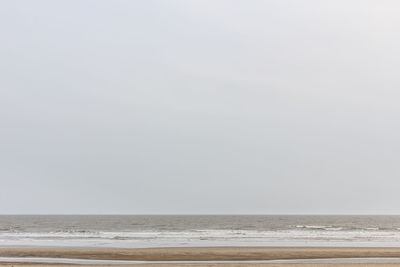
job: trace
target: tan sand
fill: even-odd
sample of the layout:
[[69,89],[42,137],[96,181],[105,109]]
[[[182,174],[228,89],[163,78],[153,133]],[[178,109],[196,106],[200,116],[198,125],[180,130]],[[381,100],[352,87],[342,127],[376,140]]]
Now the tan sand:
[[[361,258],[372,257],[376,258],[395,257],[400,257],[400,248],[356,248],[334,247],[196,247],[168,248],[142,248],[132,249],[110,248],[18,248],[0,248],[0,257],[39,257],[111,260],[163,261],[207,261],[230,260],[256,260],[301,259],[336,258]],[[135,264],[131,266],[161,267],[164,266],[191,267],[206,266],[210,267],[214,266],[221,267],[265,266],[268,267],[295,266],[299,267],[312,266],[400,266],[400,264],[393,263],[379,264],[367,264],[363,263],[357,264],[349,264],[337,263],[333,264],[319,263],[310,264],[296,263],[201,263],[190,264],[184,263],[179,264],[175,263],[150,263],[148,264]],[[41,265],[54,266],[69,266],[65,264],[54,264],[2,263],[0,266],[37,266]],[[83,265],[86,266],[97,266],[95,265]],[[124,264],[118,266],[129,266]]]
[[228,260],[265,260],[288,259],[308,259],[329,258],[384,257],[400,257],[400,248],[378,248],[332,247],[191,247],[169,248],[86,248],[57,248],[53,247],[45,248],[41,247],[29,248],[23,248],[19,247],[9,248],[0,248],[0,257],[38,257],[61,258],[89,259],[108,260],[125,260],[148,261],[205,261]]
[[60,264],[47,264],[39,263],[41,264],[23,263],[0,263],[0,266],[29,267],[48,266],[65,267],[69,267],[73,266],[78,267],[92,267],[96,266],[105,267],[126,267],[130,266],[139,267],[201,267],[292,267],[290,266],[297,267],[395,267],[400,266],[400,264],[396,263],[351,263],[347,264],[343,263],[302,263],[240,263],[218,263],[214,264],[208,263],[182,264],[170,263],[171,264],[155,263],[143,264],[139,264],[107,265],[80,265],[72,264],[74,265]]

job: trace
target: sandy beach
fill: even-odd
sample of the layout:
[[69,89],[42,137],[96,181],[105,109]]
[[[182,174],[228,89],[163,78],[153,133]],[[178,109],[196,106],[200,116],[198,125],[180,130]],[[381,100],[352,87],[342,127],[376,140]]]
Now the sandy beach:
[[356,247],[187,247],[165,248],[67,248],[45,247],[25,248],[19,247],[7,248],[0,248],[0,257],[33,257],[66,258],[104,260],[124,260],[147,261],[194,261],[249,260],[276,260],[299,259],[340,258],[375,258],[400,257],[400,248]]
[[[10,248],[4,247],[0,249],[0,257],[21,257],[30,258],[34,257],[57,258],[89,259],[94,260],[122,260],[149,261],[149,263],[141,264],[132,264],[132,266],[178,266],[182,267],[187,266],[222,266],[226,267],[243,266],[311,266],[396,266],[400,266],[400,263],[334,263],[334,259],[331,263],[216,263],[157,263],[152,261],[216,261],[255,260],[280,260],[344,258],[400,258],[400,248],[334,247],[192,247],[170,248],[137,248],[133,249],[115,248],[45,248],[41,247],[29,248],[16,247]],[[30,266],[47,265],[68,266],[68,264],[42,263],[27,263],[1,263],[0,266]],[[126,264],[122,264],[107,265],[103,264],[100,266],[130,266]],[[84,266],[97,266],[85,264]]]
[[[125,264],[121,265],[100,265],[106,267],[110,266],[115,267],[133,266],[140,267],[170,267],[174,266],[179,267],[248,267],[289,267],[287,266],[302,267],[312,266],[319,267],[360,267],[364,266],[373,267],[389,267],[400,266],[400,264],[396,263],[374,263],[342,264],[344,263],[337,264],[333,263],[321,264],[314,264],[306,263],[308,264],[294,263],[289,263],[285,264],[281,263],[277,264],[271,263],[264,263],[254,264],[242,263],[234,264],[230,263],[206,264],[202,263],[194,264],[155,264],[149,263],[151,264],[141,264],[129,265]],[[62,264],[47,264],[13,263],[0,263],[0,266],[13,266],[30,267],[47,266],[68,267],[72,267],[70,265]],[[89,267],[100,266],[98,265],[77,265],[72,265],[72,266],[84,266]]]

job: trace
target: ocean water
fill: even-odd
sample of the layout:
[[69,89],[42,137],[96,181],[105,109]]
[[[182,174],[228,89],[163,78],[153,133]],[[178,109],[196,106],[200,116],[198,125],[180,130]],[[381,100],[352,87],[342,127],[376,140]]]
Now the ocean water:
[[11,215],[0,215],[0,246],[54,246],[107,247],[152,247],[175,246],[400,246],[400,216],[283,216],[263,215],[213,216],[197,215],[189,216],[177,215],[171,216],[125,215],[121,216],[113,215],[106,216],[102,215],[79,216],[71,215],[44,216],[30,215],[17,216]]

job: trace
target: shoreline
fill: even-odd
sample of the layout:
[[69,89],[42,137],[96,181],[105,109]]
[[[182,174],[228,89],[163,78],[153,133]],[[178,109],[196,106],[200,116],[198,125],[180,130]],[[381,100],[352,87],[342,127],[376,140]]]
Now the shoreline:
[[[27,262],[4,262],[0,261],[0,266],[36,266],[41,265],[52,266],[145,266],[149,267],[156,266],[177,266],[181,267],[190,266],[207,266],[211,267],[218,266],[230,267],[237,266],[300,266],[364,266],[400,266],[400,247],[285,247],[195,247],[131,248],[117,248],[49,247],[0,247],[0,257],[18,258],[22,260],[27,257]],[[96,260],[135,261],[139,262],[130,264],[126,263],[107,263],[97,264],[29,262],[29,258],[78,259]],[[379,262],[357,262],[357,259],[361,260],[377,258]],[[338,262],[337,259],[353,259],[355,262]],[[263,262],[234,262],[236,261],[265,261]],[[396,262],[384,261],[396,258]],[[303,262],[307,259],[311,262]],[[264,262],[270,260],[272,262]]]
[[121,260],[144,261],[212,261],[259,260],[275,260],[337,258],[400,258],[400,247],[260,247],[245,247],[233,246],[231,247],[169,247],[147,248],[111,248],[89,247],[0,247],[0,257],[19,257],[66,258],[81,259],[104,260]]

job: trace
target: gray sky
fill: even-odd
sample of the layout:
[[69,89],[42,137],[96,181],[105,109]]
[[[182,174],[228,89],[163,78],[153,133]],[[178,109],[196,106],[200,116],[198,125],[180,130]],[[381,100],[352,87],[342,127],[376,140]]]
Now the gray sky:
[[400,163],[400,76],[400,31],[399,2],[382,0],[224,1],[31,1],[7,0],[0,3],[0,213],[250,213],[276,214],[289,213],[400,213]]

